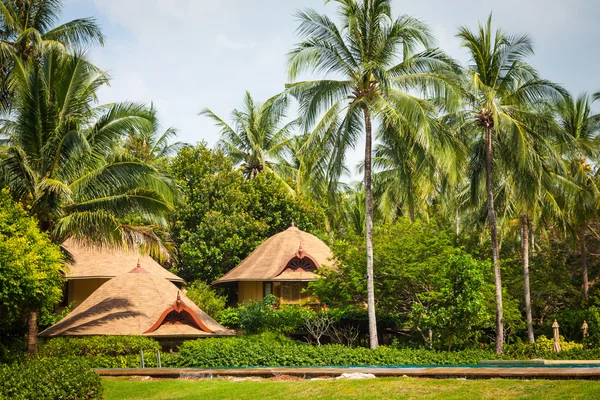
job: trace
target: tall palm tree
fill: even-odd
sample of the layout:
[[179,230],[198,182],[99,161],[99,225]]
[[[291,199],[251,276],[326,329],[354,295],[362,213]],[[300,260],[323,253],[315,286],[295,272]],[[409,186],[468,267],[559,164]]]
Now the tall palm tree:
[[[2,120],[0,127],[0,135],[9,143],[6,152],[0,163],[0,185],[8,187],[13,198],[26,205],[31,215],[36,217],[41,227],[55,243],[60,244],[69,239],[93,245],[117,247],[144,247],[164,255],[162,244],[149,225],[153,224],[166,227],[166,217],[175,199],[175,189],[170,179],[162,175],[153,167],[141,161],[115,155],[123,137],[132,129],[136,129],[150,123],[146,107],[131,103],[94,106],[97,89],[108,82],[104,73],[83,58],[52,50],[44,52],[36,62],[14,58],[15,66],[10,76],[10,84],[14,94],[13,104]],[[147,225],[135,226],[122,222],[132,217],[141,218]],[[33,311],[29,321],[30,329],[37,329],[37,315]],[[31,352],[35,350],[35,335],[29,337]]]
[[186,144],[179,142],[171,142],[172,139],[176,137],[178,132],[176,128],[170,127],[162,132],[156,110],[152,103],[148,111],[149,124],[144,124],[129,132],[125,140],[125,149],[133,156],[145,162],[150,163],[161,160],[176,153]]
[[376,146],[373,162],[373,166],[378,172],[374,175],[375,192],[379,210],[385,219],[393,220],[400,209],[404,207],[404,212],[408,211],[409,219],[414,222],[417,211],[424,216],[428,214],[427,210],[441,189],[443,182],[456,182],[460,177],[460,163],[465,160],[464,148],[452,131],[452,127],[442,123],[439,119],[433,126],[437,133],[427,147],[413,139],[419,137],[419,133],[412,131],[412,127],[402,124],[402,131],[397,131],[395,127],[388,126],[380,130],[377,136],[381,143]]
[[218,144],[233,160],[236,164],[241,166],[248,179],[253,178],[262,171],[270,171],[291,190],[284,178],[289,166],[285,159],[293,129],[297,126],[299,120],[285,121],[289,104],[289,100],[287,94],[280,94],[272,97],[263,103],[256,103],[249,93],[246,93],[242,110],[234,109],[231,114],[233,126],[228,124],[209,109],[202,110],[200,115],[210,117],[221,130],[221,139]]
[[[526,56],[534,54],[530,38],[526,35],[509,35],[501,30],[492,31],[491,14],[485,25],[479,24],[479,28],[475,33],[466,27],[460,28],[457,35],[462,41],[461,46],[468,50],[471,61],[467,71],[468,89],[473,112],[473,122],[482,129],[482,140],[475,145],[481,153],[473,157],[479,166],[484,166],[488,218],[494,267],[496,307],[496,353],[502,353],[504,338],[501,273],[496,216],[494,206],[494,144],[502,140],[511,144],[518,166],[527,165],[530,152],[530,130],[527,125],[528,117],[534,118],[527,110],[533,109],[536,103],[561,96],[562,90],[550,82],[539,78],[535,70],[524,61]],[[481,169],[474,168],[474,183],[481,175]]]
[[[460,96],[453,89],[453,74],[457,68],[440,50],[430,49],[433,39],[428,29],[420,20],[404,15],[394,20],[391,9],[391,0],[336,0],[341,20],[339,27],[326,16],[309,9],[297,13],[300,23],[298,30],[301,41],[289,54],[289,74],[292,81],[302,72],[318,72],[327,74],[330,78],[297,82],[286,85],[290,93],[299,100],[305,131],[313,128],[314,143],[321,147],[320,158],[327,168],[329,182],[336,182],[343,169],[347,150],[355,146],[364,133],[365,141],[364,178],[366,213],[367,292],[369,321],[370,347],[378,347],[375,307],[373,261],[372,131],[374,124],[396,126],[399,130],[402,121],[410,121],[421,135],[418,140],[426,146],[432,132],[429,126],[437,107],[445,102],[447,107]],[[422,92],[433,101],[427,101],[415,95]]]
[[37,58],[46,47],[52,47],[64,51],[69,50],[79,50],[91,45],[104,43],[104,36],[94,18],[82,18],[73,20],[61,25],[56,26],[62,10],[63,0],[0,0],[0,104],[7,107],[10,96],[7,79],[9,74],[13,67],[13,56],[17,56],[23,60]]
[[600,92],[590,96],[584,93],[575,98],[567,97],[561,102],[559,109],[559,121],[565,134],[561,147],[569,173],[570,180],[575,186],[574,190],[569,190],[567,196],[569,200],[567,219],[571,229],[577,237],[579,241],[584,300],[589,301],[589,283],[587,265],[586,237],[590,221],[597,215],[597,211],[600,204],[600,191],[597,180],[597,169],[595,165],[599,161],[600,129],[600,114],[593,112],[591,108],[594,101],[600,99]]

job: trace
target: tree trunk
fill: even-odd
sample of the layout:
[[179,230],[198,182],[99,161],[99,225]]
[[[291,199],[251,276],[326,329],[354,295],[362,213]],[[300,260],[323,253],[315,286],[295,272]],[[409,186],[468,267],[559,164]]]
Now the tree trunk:
[[531,252],[534,257],[535,255],[535,232],[531,221],[529,218],[528,222],[528,226],[530,234],[531,248]]
[[28,356],[32,356],[37,353],[37,311],[32,311],[29,318],[28,325]]
[[496,219],[494,207],[493,185],[492,174],[493,165],[492,146],[492,127],[487,125],[486,130],[485,146],[486,158],[486,179],[487,201],[487,207],[490,230],[493,257],[495,284],[496,312],[496,353],[500,355],[503,351],[504,332],[503,325],[503,313],[502,294],[501,275],[499,251],[497,235]]
[[582,227],[580,231],[579,239],[580,245],[580,250],[581,264],[583,280],[583,286],[584,298],[587,303],[589,300],[589,285],[587,263],[587,256],[585,239],[586,231],[586,227]]
[[457,236],[459,235],[460,231],[460,217],[459,208],[457,205],[455,213],[455,232]]
[[522,218],[522,229],[521,233],[524,279],[524,292],[528,339],[529,343],[534,343],[535,341],[532,322],[531,299],[530,294],[529,267],[529,219],[525,214]]
[[409,205],[409,217],[411,222],[414,223],[415,221],[415,209],[413,204]]
[[372,185],[372,128],[370,112],[367,106],[363,105],[366,138],[365,145],[364,179],[366,203],[366,242],[367,264],[367,297],[368,309],[369,329],[370,347],[373,349],[378,347],[378,341],[375,306],[374,291],[373,250],[373,208]]

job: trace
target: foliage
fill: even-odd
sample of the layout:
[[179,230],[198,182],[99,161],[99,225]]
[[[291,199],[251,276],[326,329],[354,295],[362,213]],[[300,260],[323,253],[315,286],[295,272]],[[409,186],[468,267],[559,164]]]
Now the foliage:
[[280,182],[267,173],[260,174],[254,179],[247,181],[241,171],[234,169],[232,162],[222,151],[208,149],[204,143],[194,147],[184,147],[172,161],[171,172],[179,180],[187,200],[172,216],[172,237],[179,249],[178,273],[188,281],[200,280],[209,283],[220,277],[238,264],[266,238],[288,228],[293,221],[304,230],[316,234],[323,226],[323,213],[317,205],[291,195]]
[[[11,108],[4,113],[0,126],[0,134],[6,137],[9,147],[4,158],[0,160],[0,184],[6,185],[14,199],[29,205],[27,211],[39,220],[41,229],[49,234],[53,242],[60,244],[70,238],[81,242],[112,247],[144,247],[159,257],[168,258],[161,239],[153,232],[152,225],[166,227],[166,216],[176,199],[176,192],[172,180],[153,167],[140,161],[116,154],[122,138],[130,130],[150,123],[147,109],[143,104],[121,103],[99,106],[95,105],[97,90],[108,84],[107,76],[85,58],[48,50],[44,52],[36,62],[16,61],[18,65],[10,76],[15,95]],[[144,221],[143,226],[135,226],[123,222],[127,217],[136,217]]]
[[39,399],[57,400],[62,399],[80,400],[93,399],[101,399],[103,393],[100,376],[89,369],[86,363],[76,358],[58,360],[54,359],[33,359],[25,362],[8,365],[0,365],[0,398],[20,400]]
[[186,287],[186,296],[201,309],[213,318],[218,319],[221,313],[226,308],[226,297],[218,294],[207,284],[199,280],[197,280]]
[[61,300],[63,281],[63,270],[62,257],[59,247],[51,243],[47,235],[41,232],[35,220],[27,215],[23,209],[11,200],[6,190],[0,190],[0,314],[2,318],[2,330],[13,325],[19,325],[26,317],[27,312],[53,307]]
[[94,356],[116,356],[137,355],[142,350],[146,352],[155,352],[161,349],[159,342],[151,338],[140,336],[88,336],[86,337],[59,337],[48,339],[40,344],[39,349],[39,356],[46,357],[65,358],[73,356],[81,357]]
[[243,109],[234,109],[231,114],[233,122],[232,127],[207,108],[200,113],[212,119],[221,132],[220,148],[231,157],[236,166],[241,166],[245,176],[250,179],[264,170],[269,172],[291,190],[285,181],[293,169],[285,160],[285,156],[289,149],[290,138],[292,131],[298,123],[297,119],[284,123],[289,105],[289,99],[287,95],[281,94],[274,96],[263,103],[258,103],[253,100],[250,93],[246,92]]
[[399,349],[383,346],[375,350],[364,348],[351,348],[340,345],[331,345],[313,346],[296,342],[290,342],[278,343],[271,340],[251,339],[244,337],[235,338],[208,339],[185,342],[180,348],[181,366],[188,367],[222,367],[245,366],[341,366],[364,365],[444,364],[472,364],[484,359],[496,359],[493,353],[487,350],[467,350],[459,352],[443,352],[421,349]]
[[298,305],[285,305],[275,308],[277,301],[276,296],[270,295],[259,301],[249,301],[245,303],[237,308],[228,308],[222,315],[220,321],[225,326],[242,330],[247,334],[254,334],[264,332],[273,332],[283,334],[289,334],[298,331],[304,326],[305,318],[310,318],[314,317],[315,313],[309,309],[304,308]]
[[[456,244],[456,237],[434,221],[427,222],[421,221],[411,222],[407,219],[400,219],[394,223],[377,226],[374,233],[374,264],[377,271],[375,283],[377,309],[381,312],[398,316],[403,322],[415,330],[426,345],[431,346],[427,332],[430,328],[435,334],[436,345],[440,345],[441,339],[447,347],[453,343],[464,345],[474,337],[470,334],[487,325],[489,317],[484,301],[486,264],[475,260]],[[347,234],[347,240],[335,243],[333,251],[339,265],[339,271],[323,271],[322,279],[310,284],[311,289],[322,302],[335,307],[359,306],[365,302],[366,284],[364,277],[365,254],[362,239]]]

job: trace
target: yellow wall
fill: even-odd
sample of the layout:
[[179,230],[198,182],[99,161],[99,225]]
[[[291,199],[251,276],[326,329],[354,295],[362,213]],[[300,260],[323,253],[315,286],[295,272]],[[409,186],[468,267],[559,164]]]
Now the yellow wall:
[[[308,286],[308,282],[272,282],[272,293],[280,299],[281,304],[315,303],[316,299],[312,298],[310,292],[305,290]],[[238,304],[241,304],[248,300],[259,301],[264,298],[263,281],[240,281],[238,284]]]
[[68,281],[68,304],[73,303],[73,308],[77,307],[82,302],[104,283],[110,279],[79,279],[77,280],[72,280]]
[[238,304],[241,304],[248,300],[259,301],[263,299],[263,281],[239,281],[238,284]]

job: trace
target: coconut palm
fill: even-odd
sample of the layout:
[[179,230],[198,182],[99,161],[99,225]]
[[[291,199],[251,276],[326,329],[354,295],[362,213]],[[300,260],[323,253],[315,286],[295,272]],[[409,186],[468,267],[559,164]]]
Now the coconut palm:
[[1,94],[0,102],[3,106],[7,106],[10,97],[7,82],[8,75],[13,67],[13,56],[17,56],[23,60],[37,58],[45,47],[53,47],[64,51],[68,49],[80,49],[92,45],[104,43],[104,37],[94,18],[82,18],[73,20],[61,25],[56,26],[62,10],[63,0],[0,0],[0,82]]
[[[107,83],[106,75],[83,58],[56,51],[47,51],[35,62],[14,58],[15,67],[10,76],[10,84],[14,94],[11,109],[0,124],[0,134],[9,145],[0,163],[0,185],[8,187],[13,198],[26,205],[31,215],[36,217],[41,227],[55,243],[60,244],[69,239],[92,245],[135,248],[142,247],[165,255],[160,239],[153,233],[152,224],[166,228],[166,215],[171,209],[176,195],[171,181],[151,166],[138,160],[115,155],[124,135],[132,129],[139,129],[150,123],[146,106],[131,103],[94,106],[96,90]],[[145,226],[133,226],[123,221],[134,218],[143,220]],[[29,324],[36,330],[36,314],[32,313]],[[32,352],[35,348],[35,335],[29,337]]]
[[589,284],[587,264],[586,236],[588,232],[589,224],[596,215],[600,201],[596,165],[599,159],[600,131],[600,114],[592,112],[591,107],[593,102],[600,99],[600,92],[590,96],[584,93],[575,99],[571,97],[565,97],[559,108],[559,121],[565,133],[561,146],[571,181],[575,186],[575,190],[569,190],[567,194],[568,202],[567,219],[573,233],[577,236],[579,243],[584,297],[585,301],[589,301]]
[[221,132],[221,138],[218,145],[233,159],[234,163],[241,166],[247,178],[251,179],[264,170],[272,173],[292,191],[283,177],[290,174],[288,170],[289,164],[284,160],[292,134],[292,130],[298,125],[297,119],[284,123],[289,103],[287,94],[275,95],[263,103],[256,103],[249,93],[246,93],[242,110],[234,109],[231,114],[233,126],[228,124],[209,109],[205,109],[199,114],[212,119]]
[[[329,182],[337,182],[343,170],[347,150],[355,146],[363,134],[365,138],[364,178],[366,213],[367,290],[370,344],[372,348],[378,347],[375,307],[373,265],[372,131],[374,124],[395,126],[399,129],[402,121],[410,121],[421,135],[417,140],[426,146],[432,132],[429,126],[437,107],[444,101],[448,105],[459,98],[452,86],[455,64],[439,50],[429,48],[433,41],[428,29],[420,20],[404,15],[394,20],[391,10],[391,0],[337,0],[341,22],[339,26],[326,16],[309,9],[297,13],[300,23],[298,30],[301,41],[289,54],[289,76],[294,81],[302,72],[325,73],[329,78],[297,82],[286,85],[290,93],[298,99],[305,132],[312,129],[310,141],[316,144],[320,150],[320,161],[325,165]],[[426,101],[415,94],[425,92]]]
[[125,140],[125,149],[133,156],[145,162],[150,163],[161,160],[176,153],[186,144],[181,142],[171,142],[172,139],[176,137],[178,132],[176,128],[170,127],[162,132],[156,110],[152,104],[148,111],[149,124],[144,124],[135,130],[130,131]]
[[531,130],[526,123],[536,117],[527,111],[533,109],[535,104],[550,99],[558,99],[563,94],[562,89],[548,81],[540,79],[535,70],[524,61],[525,57],[533,53],[531,41],[527,35],[510,35],[501,30],[492,31],[491,14],[485,25],[480,24],[477,31],[473,32],[467,27],[460,28],[457,35],[462,41],[461,46],[468,50],[471,61],[467,71],[468,87],[473,113],[473,122],[481,129],[482,135],[474,150],[473,187],[477,188],[477,180],[484,174],[485,180],[488,219],[494,267],[496,307],[496,353],[502,353],[504,337],[501,274],[496,216],[494,206],[494,144],[503,140],[515,155],[516,167],[522,167],[529,162],[531,143]]

